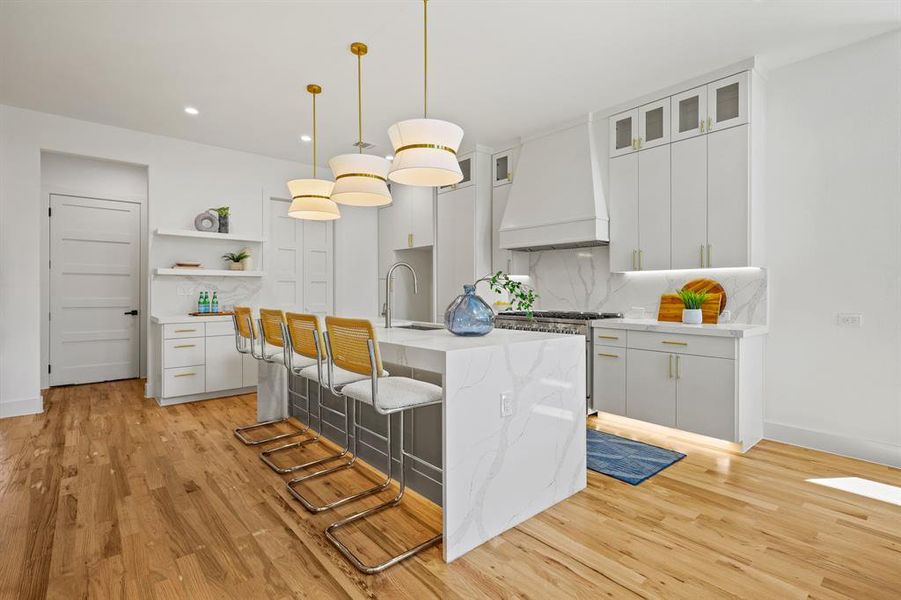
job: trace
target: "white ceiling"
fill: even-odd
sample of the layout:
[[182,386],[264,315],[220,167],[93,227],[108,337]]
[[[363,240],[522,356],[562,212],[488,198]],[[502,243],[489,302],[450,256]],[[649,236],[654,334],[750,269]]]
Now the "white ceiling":
[[[390,153],[386,130],[393,121],[420,116],[422,107],[421,4],[418,0],[388,1],[201,2],[20,2],[0,1],[0,103],[309,163],[312,149],[298,138],[310,130],[310,101],[304,86],[313,81],[324,87],[319,103],[320,164],[332,155],[349,151],[356,138],[355,58],[347,50],[351,41],[368,42],[371,52],[364,60],[365,139],[377,145],[372,153]],[[466,129],[464,144],[499,142],[613,105],[755,55],[773,67],[900,27],[900,1],[540,1],[432,0],[430,5],[430,116],[452,120]],[[201,115],[192,118],[182,111],[185,105],[197,106]]]

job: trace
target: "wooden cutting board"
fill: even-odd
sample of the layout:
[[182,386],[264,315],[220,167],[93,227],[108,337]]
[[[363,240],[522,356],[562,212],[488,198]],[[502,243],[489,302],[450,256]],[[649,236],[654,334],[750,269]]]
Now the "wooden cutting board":
[[682,290],[690,290],[698,292],[704,291],[710,294],[720,294],[721,298],[718,315],[725,310],[728,299],[724,289],[720,283],[712,279],[700,278],[688,282],[683,286]]
[[[658,321],[673,322],[682,322],[682,312],[684,308],[684,304],[677,294],[662,294],[657,317]],[[720,312],[720,305],[722,297],[720,294],[711,293],[702,306],[702,322],[706,324],[717,324]]]

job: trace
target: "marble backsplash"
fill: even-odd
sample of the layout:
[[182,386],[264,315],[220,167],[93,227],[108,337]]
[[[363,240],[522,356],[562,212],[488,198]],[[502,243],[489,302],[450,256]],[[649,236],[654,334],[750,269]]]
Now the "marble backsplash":
[[628,273],[611,273],[609,266],[609,251],[607,247],[542,251],[529,253],[529,283],[540,296],[535,307],[548,310],[571,310],[624,313],[628,316],[639,317],[634,308],[643,307],[646,318],[655,318],[661,294],[675,292],[687,281],[700,277],[707,277],[719,281],[725,289],[728,299],[726,309],[730,313],[728,322],[755,324],[767,324],[767,274],[765,269],[747,268],[659,271]]

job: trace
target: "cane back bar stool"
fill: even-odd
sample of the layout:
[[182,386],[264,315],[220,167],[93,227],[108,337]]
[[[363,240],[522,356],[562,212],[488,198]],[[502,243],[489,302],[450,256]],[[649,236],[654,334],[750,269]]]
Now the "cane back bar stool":
[[404,377],[391,377],[381,376],[381,361],[378,344],[372,324],[365,320],[329,317],[326,318],[330,348],[330,362],[348,370],[370,374],[368,379],[343,386],[341,393],[355,402],[355,410],[361,402],[372,406],[376,412],[387,417],[387,438],[383,438],[388,444],[388,481],[392,480],[393,470],[391,414],[401,413],[399,432],[400,438],[398,493],[390,500],[337,521],[326,529],[326,537],[358,570],[369,574],[379,572],[441,541],[442,535],[437,535],[378,564],[366,565],[335,535],[338,529],[382,511],[399,505],[405,493],[405,459],[409,458],[440,472],[440,468],[406,451],[404,444],[404,423],[403,412],[417,408],[440,404],[442,400],[442,389],[437,385]]
[[[326,476],[332,473],[353,467],[357,461],[359,438],[359,429],[365,429],[369,433],[385,442],[387,438],[360,425],[358,421],[359,412],[355,404],[352,419],[350,417],[349,403],[351,399],[341,393],[341,389],[352,382],[369,382],[371,366],[368,361],[357,363],[346,361],[336,364],[331,354],[332,350],[329,331],[324,334],[329,359],[327,369],[322,374],[330,391],[335,395],[344,399],[345,419],[345,443],[342,456],[348,453],[350,441],[349,437],[352,426],[354,431],[353,442],[353,450],[349,459],[340,464],[293,479],[287,482],[288,491],[310,512],[319,513],[379,492],[390,486],[390,477],[370,488],[345,496],[324,504],[314,504],[297,489],[301,483]],[[388,375],[379,361],[375,368],[377,373],[384,377]],[[314,375],[309,367],[301,372],[304,376],[313,377]],[[335,322],[336,317],[326,317],[326,323]],[[368,321],[350,320],[356,323],[369,323]]]
[[[348,453],[349,445],[345,435],[345,445],[341,451],[308,462],[287,466],[281,466],[275,463],[273,457],[278,453],[319,441],[322,436],[323,421],[322,416],[323,408],[346,418],[346,414],[323,405],[323,359],[325,355],[325,347],[318,317],[314,315],[288,312],[285,316],[282,336],[285,341],[285,364],[290,374],[304,377],[307,386],[306,407],[309,427],[316,432],[313,437],[264,450],[259,454],[262,461],[275,471],[282,474],[289,473],[344,457]],[[319,385],[319,399],[317,409],[318,431],[313,426],[313,416],[311,410],[309,387],[310,379]]]
[[[276,352],[266,347],[267,340],[271,346],[282,350],[283,345],[281,324],[284,320],[282,312],[274,310],[261,309],[257,329],[253,325],[251,309],[247,307],[236,306],[234,315],[236,342],[236,349],[243,354],[249,354],[258,360],[273,363],[285,363],[284,352]],[[306,433],[306,428],[299,428],[295,427],[290,431],[259,439],[251,439],[246,436],[245,432],[282,423],[288,423],[294,426],[286,417],[257,423],[236,428],[233,434],[246,445],[258,445]],[[259,341],[259,350],[257,351],[257,334],[260,334]]]

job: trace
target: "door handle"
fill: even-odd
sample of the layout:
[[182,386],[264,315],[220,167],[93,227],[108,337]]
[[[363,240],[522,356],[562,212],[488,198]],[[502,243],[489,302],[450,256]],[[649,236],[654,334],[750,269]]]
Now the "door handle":
[[671,378],[673,377],[673,356],[671,353],[668,357],[669,360],[668,365],[668,377]]
[[136,309],[135,309],[122,313],[125,315],[130,315],[135,316],[139,314],[139,311]]
[[681,377],[680,362],[680,356],[676,355],[675,359],[676,361],[676,379],[680,379]]

